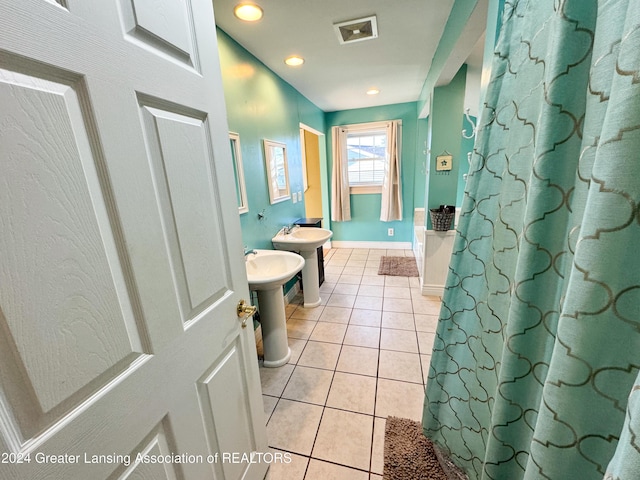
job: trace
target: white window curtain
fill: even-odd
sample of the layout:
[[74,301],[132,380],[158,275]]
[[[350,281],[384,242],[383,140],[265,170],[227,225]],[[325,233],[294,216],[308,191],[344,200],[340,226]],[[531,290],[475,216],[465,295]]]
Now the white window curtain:
[[332,182],[331,215],[331,220],[336,222],[351,221],[349,182],[348,181],[348,174],[347,137],[347,133],[346,129],[335,125],[332,129],[332,153],[333,159]]
[[385,166],[385,173],[382,190],[380,220],[385,222],[402,220],[402,191],[400,165],[401,147],[401,121],[395,120],[388,123],[387,128],[387,162]]
[[[350,128],[359,132],[366,131],[367,127],[380,129],[380,123],[362,124],[351,126],[332,126],[332,153],[333,157],[331,215],[332,221],[351,221],[350,202],[350,191],[348,167],[347,139]],[[385,122],[387,148],[386,152],[385,173],[381,190],[381,203],[380,220],[385,222],[402,220],[402,191],[400,167],[401,147],[401,134],[402,124],[400,120]]]

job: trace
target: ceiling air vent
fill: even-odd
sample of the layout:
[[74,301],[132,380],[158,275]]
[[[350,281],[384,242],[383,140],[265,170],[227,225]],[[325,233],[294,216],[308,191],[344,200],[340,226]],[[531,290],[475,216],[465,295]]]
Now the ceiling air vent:
[[367,17],[346,21],[334,24],[334,28],[341,44],[344,44],[378,38],[376,15]]

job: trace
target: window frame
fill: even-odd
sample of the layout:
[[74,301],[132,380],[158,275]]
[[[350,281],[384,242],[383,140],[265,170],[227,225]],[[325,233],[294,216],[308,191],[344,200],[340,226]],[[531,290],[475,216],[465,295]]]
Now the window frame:
[[[291,198],[289,177],[288,170],[288,161],[286,148],[286,144],[266,139],[263,139],[264,152],[264,156],[267,178],[270,204],[274,204],[289,200]],[[277,183],[277,178],[274,174],[277,170],[276,160],[279,155],[281,155],[283,163],[282,165],[284,186],[280,187]]]
[[[340,127],[345,131],[345,142],[350,134],[359,134],[369,133],[378,135],[383,131],[388,143],[387,128],[390,121],[379,121],[375,122],[371,122],[356,124],[344,125]],[[382,194],[382,183],[380,184],[358,185],[353,186],[349,184],[349,194]],[[388,149],[385,155],[385,161],[388,162]],[[345,149],[348,147],[345,144]]]
[[229,136],[233,162],[237,196],[237,199],[239,203],[238,208],[239,214],[243,214],[249,212],[249,210],[243,164],[241,155],[240,136],[237,132],[229,132]]

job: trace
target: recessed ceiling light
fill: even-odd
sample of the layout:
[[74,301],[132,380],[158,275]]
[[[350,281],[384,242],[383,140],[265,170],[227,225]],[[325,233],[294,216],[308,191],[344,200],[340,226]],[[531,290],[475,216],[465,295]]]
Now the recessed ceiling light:
[[305,60],[301,57],[296,55],[292,55],[285,59],[285,63],[290,66],[299,66],[303,64]]
[[368,92],[365,92],[369,95],[376,95],[380,93],[380,90],[376,88],[372,88],[366,91]]
[[263,10],[258,5],[249,3],[238,4],[234,9],[234,13],[236,17],[240,19],[248,22],[252,22],[257,21],[261,19],[263,15]]

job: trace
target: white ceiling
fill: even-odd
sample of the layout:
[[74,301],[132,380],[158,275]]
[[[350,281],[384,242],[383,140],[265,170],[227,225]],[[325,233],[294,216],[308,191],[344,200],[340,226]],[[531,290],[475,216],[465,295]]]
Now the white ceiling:
[[[417,101],[452,7],[454,0],[256,0],[264,11],[264,19],[252,24],[240,21],[233,14],[233,9],[241,0],[213,0],[216,24],[242,46],[321,109],[326,112]],[[340,46],[333,24],[376,14],[379,38]],[[455,57],[455,72],[468,56],[478,37],[484,30],[484,20],[472,17],[472,21],[481,23],[470,31],[481,30],[474,39],[465,41]],[[294,68],[284,65],[284,58],[295,53],[306,59],[304,65]],[[370,87],[377,87],[381,93],[375,96],[365,95]]]

